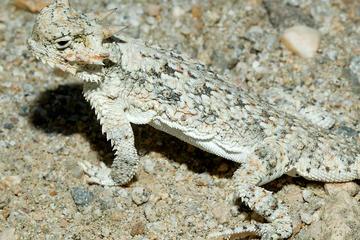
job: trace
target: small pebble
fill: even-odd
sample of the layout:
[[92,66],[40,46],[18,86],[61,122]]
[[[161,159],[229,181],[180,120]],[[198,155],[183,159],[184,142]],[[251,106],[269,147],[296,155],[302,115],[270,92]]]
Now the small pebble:
[[116,204],[114,199],[110,197],[106,197],[99,200],[100,205],[100,209],[103,211],[109,209],[115,208]]
[[[301,188],[298,186],[293,184],[289,184],[289,185],[284,186],[282,190],[285,194],[284,195],[284,201],[293,203],[297,203],[302,204],[303,202],[303,194]],[[306,193],[305,194],[306,196]]]
[[[146,229],[151,233],[155,233],[153,234],[158,235],[164,232],[165,230],[166,232],[167,226],[164,221],[159,221],[155,222],[146,224]],[[156,238],[150,238],[153,239],[158,239],[158,237],[154,237]]]
[[123,210],[115,209],[116,210],[112,210],[111,213],[110,217],[111,221],[118,222],[122,221],[124,217],[124,212]]
[[315,29],[302,25],[298,25],[290,28],[286,29],[280,38],[281,41],[287,49],[291,51],[304,58],[311,58],[315,56],[315,54],[319,47],[320,41],[320,33]]
[[350,71],[353,76],[354,79],[358,82],[360,82],[360,56],[354,56],[350,61],[349,67]]
[[230,209],[230,213],[232,217],[236,217],[240,214],[239,207],[237,206],[232,206]]
[[338,54],[336,50],[330,50],[326,52],[327,57],[331,60],[334,61],[337,59]]
[[131,193],[131,196],[133,201],[136,205],[140,205],[145,203],[149,200],[150,194],[150,192],[146,189],[142,187],[135,187]]
[[[93,209],[92,216],[93,217],[96,219],[99,219],[103,214],[101,210],[102,209],[96,208],[94,211]],[[91,207],[88,206],[86,209],[85,207],[84,214],[88,214],[88,210],[90,213]]]
[[251,26],[247,32],[246,32],[244,37],[248,40],[252,42],[258,42],[258,41],[264,34],[264,32],[262,28],[258,26],[252,26],[252,28]]
[[50,4],[50,0],[15,0],[14,3],[14,4],[17,8],[32,12],[33,13],[39,12],[39,11],[45,7]]
[[203,173],[199,175],[194,178],[195,184],[198,186],[208,186],[213,184],[213,179],[208,175],[210,174],[204,173]]
[[111,232],[110,229],[104,226],[101,228],[101,234],[102,236],[107,238],[108,237],[109,237]]
[[301,221],[307,224],[309,224],[313,222],[314,220],[314,213],[312,212],[300,212],[300,215]]
[[300,5],[302,1],[300,0],[301,1],[297,0],[286,0],[285,2],[290,5],[292,6],[296,6],[296,7],[300,6]]
[[0,190],[3,189],[15,186],[21,183],[21,179],[22,180],[20,176],[14,175],[16,176],[9,176],[3,177],[0,181]]
[[120,189],[114,192],[114,196],[116,197],[127,198],[129,197],[129,193],[127,189],[121,188]]
[[145,11],[146,14],[153,17],[159,17],[161,12],[161,6],[156,4],[150,4],[146,6]]
[[324,186],[325,190],[328,194],[332,196],[335,195],[341,191],[346,191],[350,196],[354,196],[359,192],[360,188],[358,184],[354,182],[347,182],[345,183],[326,183]]
[[200,5],[195,4],[195,5],[192,6],[191,11],[192,17],[196,19],[200,19],[202,16],[202,9]]
[[30,94],[34,92],[34,88],[33,85],[29,84],[25,83],[27,84],[25,84],[22,86],[24,91],[26,94]]
[[0,194],[0,210],[4,208],[8,205],[10,201],[10,197],[2,192],[2,194]]
[[144,208],[144,213],[145,217],[148,221],[149,222],[155,222],[156,220],[156,214],[154,206],[151,204],[147,204]]
[[73,166],[73,168],[71,168],[69,172],[70,172],[73,177],[80,179],[83,175],[83,170],[80,166],[76,164],[76,165]]
[[230,217],[230,208],[227,204],[223,203],[219,203],[217,206],[212,209],[212,213],[214,217],[218,222],[218,223],[222,224],[228,221]]
[[354,56],[350,61],[349,67],[348,67],[350,75],[349,73],[349,75],[352,85],[352,89],[354,93],[360,94],[360,56]]
[[23,117],[25,117],[29,115],[29,107],[24,105],[25,106],[21,106],[19,111],[19,115]]
[[20,120],[16,117],[11,117],[10,120],[10,122],[14,124],[14,125],[18,123],[19,121]]
[[357,137],[359,134],[360,133],[356,130],[347,126],[343,123],[336,129],[337,133],[346,137]]
[[311,202],[312,198],[313,200],[314,195],[315,194],[311,191],[307,189],[304,189],[302,193],[303,199],[307,202]]
[[155,172],[155,168],[156,164],[155,163],[152,159],[146,158],[144,162],[143,168],[144,166],[144,171],[148,173],[149,174],[153,174]]
[[131,236],[141,235],[144,234],[145,230],[145,225],[142,221],[138,221],[134,223],[131,228],[130,233]]
[[92,201],[94,197],[94,194],[86,189],[81,187],[75,187],[71,189],[71,194],[74,201],[77,206],[84,206],[89,205]]
[[9,130],[14,128],[14,124],[10,123],[6,123],[3,125],[4,129],[8,129]]
[[175,6],[173,9],[172,13],[174,18],[179,18],[180,16],[184,15],[186,11],[182,8],[178,6]]
[[178,182],[184,181],[186,178],[185,174],[180,168],[175,174],[175,181]]

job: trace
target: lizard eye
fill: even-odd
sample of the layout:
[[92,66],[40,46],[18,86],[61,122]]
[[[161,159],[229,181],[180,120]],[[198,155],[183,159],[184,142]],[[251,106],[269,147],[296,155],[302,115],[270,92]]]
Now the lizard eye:
[[56,40],[56,48],[60,50],[62,50],[68,47],[69,45],[70,47],[71,42],[71,38],[69,36],[65,36],[65,37],[60,38]]

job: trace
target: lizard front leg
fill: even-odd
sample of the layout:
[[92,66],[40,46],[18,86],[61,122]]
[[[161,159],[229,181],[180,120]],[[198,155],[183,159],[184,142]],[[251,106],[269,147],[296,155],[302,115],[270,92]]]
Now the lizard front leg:
[[81,163],[81,165],[84,170],[90,177],[90,181],[102,185],[122,185],[128,183],[133,178],[136,173],[139,162],[139,157],[134,145],[134,137],[132,128],[124,113],[124,104],[120,102],[107,97],[99,93],[89,91],[85,93],[86,99],[90,102],[91,106],[95,108],[96,114],[102,126],[102,130],[106,135],[107,139],[111,141],[111,144],[115,152],[115,157],[110,169],[106,167],[104,163],[101,163],[100,167],[91,165],[87,162]]

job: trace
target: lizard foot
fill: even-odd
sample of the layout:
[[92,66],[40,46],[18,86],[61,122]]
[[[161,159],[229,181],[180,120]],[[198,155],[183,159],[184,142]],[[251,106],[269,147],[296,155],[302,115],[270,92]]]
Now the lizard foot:
[[112,186],[117,185],[113,180],[110,175],[111,169],[106,166],[103,162],[100,162],[100,166],[97,166],[93,165],[86,161],[84,161],[79,163],[80,166],[86,174],[90,177],[88,181],[88,182],[98,184],[104,186]]
[[261,236],[261,240],[273,240],[282,239],[271,224],[267,223],[256,223],[254,224],[243,224],[234,228],[230,229],[228,229],[218,232],[210,233],[208,236],[209,239],[229,239],[236,236],[239,237],[257,236]]

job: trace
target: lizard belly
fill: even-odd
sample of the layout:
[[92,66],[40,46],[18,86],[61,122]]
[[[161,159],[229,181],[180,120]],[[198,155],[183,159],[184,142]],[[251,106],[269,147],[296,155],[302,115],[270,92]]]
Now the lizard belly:
[[221,139],[217,139],[217,134],[206,134],[194,131],[193,129],[188,129],[185,127],[178,124],[165,121],[159,118],[154,118],[149,124],[153,127],[157,129],[165,132],[180,139],[181,140],[201,149],[205,151],[230,160],[237,162],[241,162],[245,161],[248,155],[253,152],[253,147],[246,146],[242,147],[237,147],[235,151],[224,148],[224,144],[221,143]]

